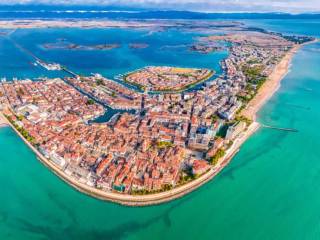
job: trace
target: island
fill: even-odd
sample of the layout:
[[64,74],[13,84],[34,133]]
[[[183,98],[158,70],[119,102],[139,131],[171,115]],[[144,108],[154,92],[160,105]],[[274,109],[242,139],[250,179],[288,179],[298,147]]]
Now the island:
[[49,50],[53,49],[70,50],[83,50],[87,51],[94,50],[109,50],[116,49],[121,47],[121,45],[116,43],[112,44],[106,44],[88,45],[81,45],[64,41],[58,41],[60,42],[52,43],[47,43],[42,45],[42,47]]
[[199,52],[197,53],[207,54],[218,51],[222,51],[223,49],[223,48],[219,46],[215,46],[203,44],[198,43],[200,44],[195,44],[189,47],[189,50],[193,52]]
[[[261,126],[256,120],[256,113],[278,88],[281,80],[287,73],[293,56],[302,45],[317,41],[313,38],[285,36],[260,30],[236,31],[233,26],[231,32],[220,35],[208,35],[200,40],[209,44],[218,41],[228,42],[228,57],[221,62],[223,73],[211,81],[205,81],[212,77],[214,70],[193,68],[150,66],[125,75],[125,81],[147,91],[139,91],[124,84],[104,77],[98,73],[88,76],[75,75],[71,77],[50,79],[11,81],[3,80],[0,84],[0,92],[1,124],[9,124],[35,153],[40,161],[66,182],[80,191],[100,199],[131,206],[143,206],[163,203],[180,197],[196,189],[213,178],[228,164],[244,142]],[[94,122],[110,108],[123,110],[106,122]],[[193,90],[189,87],[202,81],[202,87]]]

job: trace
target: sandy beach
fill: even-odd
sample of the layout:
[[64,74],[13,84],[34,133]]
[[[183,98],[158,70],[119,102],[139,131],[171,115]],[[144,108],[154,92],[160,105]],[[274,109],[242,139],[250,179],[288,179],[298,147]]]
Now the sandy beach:
[[284,57],[276,67],[263,85],[259,90],[256,96],[251,100],[243,111],[242,110],[242,115],[252,120],[256,121],[256,114],[265,103],[272,97],[275,92],[279,89],[281,81],[287,74],[289,70],[292,59],[295,54],[301,47],[301,45],[297,45],[291,49]]
[[316,41],[305,43],[307,44],[296,45],[286,54],[280,62],[274,69],[270,76],[269,76],[267,80],[259,90],[256,96],[250,101],[246,107],[242,112],[242,115],[252,120],[256,121],[256,114],[260,109],[273,95],[281,86],[281,81],[288,73],[290,69],[292,59],[299,49],[305,45],[313,43],[318,42],[318,40],[314,40]]

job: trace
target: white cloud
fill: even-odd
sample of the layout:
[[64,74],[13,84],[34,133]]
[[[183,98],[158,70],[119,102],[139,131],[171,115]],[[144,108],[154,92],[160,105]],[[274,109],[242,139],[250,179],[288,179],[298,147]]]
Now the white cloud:
[[320,0],[54,0],[56,1],[48,0],[0,0],[0,4],[45,4],[84,5],[115,5],[122,6],[147,7],[165,9],[189,10],[206,11],[216,12],[225,11],[289,11],[291,12],[320,11]]

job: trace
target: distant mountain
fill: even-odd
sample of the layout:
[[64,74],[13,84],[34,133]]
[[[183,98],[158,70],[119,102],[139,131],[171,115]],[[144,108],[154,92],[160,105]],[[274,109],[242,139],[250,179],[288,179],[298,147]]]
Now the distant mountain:
[[0,18],[4,19],[17,18],[21,19],[36,18],[98,18],[121,19],[200,19],[274,19],[320,19],[320,13],[297,14],[281,13],[208,13],[184,11],[162,10],[155,10],[135,8],[114,7],[84,6],[58,6],[36,5],[23,5],[1,6],[0,4]]

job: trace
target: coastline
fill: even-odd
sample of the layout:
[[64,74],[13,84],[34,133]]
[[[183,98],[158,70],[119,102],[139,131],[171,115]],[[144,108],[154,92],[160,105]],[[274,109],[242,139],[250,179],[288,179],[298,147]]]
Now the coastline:
[[[228,149],[225,156],[218,162],[217,166],[211,169],[206,173],[200,177],[188,183],[165,192],[147,195],[128,195],[100,190],[78,182],[64,172],[48,159],[43,156],[37,149],[22,136],[8,120],[5,121],[35,154],[38,160],[62,180],[73,187],[78,191],[101,200],[108,201],[128,206],[144,206],[161,204],[181,197],[195,190],[212,179],[214,177],[231,161],[234,155],[238,152],[240,147],[255,131],[259,129],[259,123],[255,122],[250,125],[246,131],[242,133],[240,137],[236,139],[232,147]],[[1,112],[1,118],[6,119]]]
[[242,111],[241,114],[251,120],[256,121],[257,113],[261,108],[274,94],[280,88],[282,79],[289,73],[290,68],[292,60],[294,56],[303,46],[314,43],[318,42],[318,38],[316,40],[302,44],[294,46],[282,59],[276,66],[266,82],[261,87],[256,95],[247,105]]
[[246,108],[242,110],[241,114],[246,117],[254,121],[256,121],[257,113],[261,108],[273,95],[280,87],[281,80],[288,74],[293,56],[294,56],[301,47],[301,45],[297,45],[289,51],[283,58],[275,68],[271,74],[268,79],[259,90],[255,97],[247,104]]
[[[0,119],[2,118],[5,123],[13,128],[13,129],[18,135],[29,147],[36,155],[39,160],[48,168],[64,181],[76,189],[81,192],[99,199],[113,202],[129,206],[143,206],[161,204],[181,197],[193,191],[209,181],[219,173],[223,168],[229,164],[233,157],[239,150],[242,144],[254,133],[258,130],[260,125],[255,121],[249,126],[247,130],[240,135],[235,141],[231,148],[227,150],[226,154],[223,158],[219,160],[218,164],[203,175],[196,179],[190,182],[165,192],[147,195],[128,195],[112,192],[106,192],[79,182],[78,182],[64,172],[48,159],[43,156],[34,146],[27,141],[1,113]],[[288,72],[293,55],[304,45],[297,45],[288,52],[278,64],[268,79],[258,92],[256,96],[250,101],[247,107],[243,110],[242,114],[254,120],[256,119],[256,114],[266,101],[279,89],[281,81]],[[313,43],[312,41],[307,44]]]

